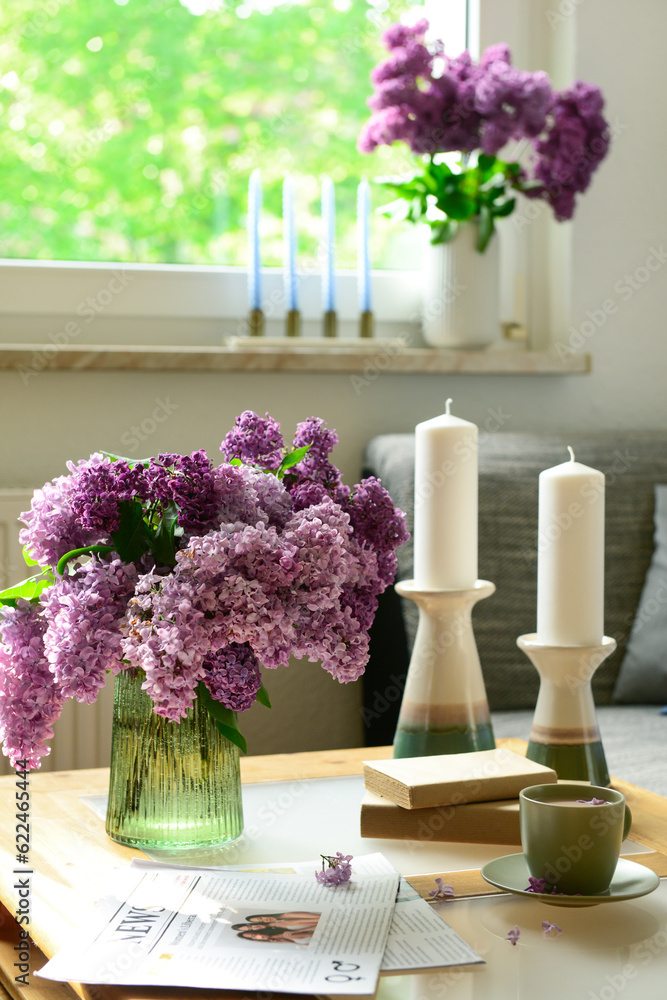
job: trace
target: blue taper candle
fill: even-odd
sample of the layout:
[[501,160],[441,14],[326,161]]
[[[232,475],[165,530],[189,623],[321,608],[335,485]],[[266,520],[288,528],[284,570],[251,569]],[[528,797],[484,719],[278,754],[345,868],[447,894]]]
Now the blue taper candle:
[[249,310],[256,310],[261,309],[262,292],[261,283],[260,239],[259,234],[260,220],[262,208],[262,191],[260,170],[254,169],[250,176],[248,194],[248,210],[247,215],[248,237],[248,288]]
[[324,176],[322,183],[322,201],[323,249],[322,290],[323,312],[335,312],[335,194],[334,185],[330,177]]
[[369,247],[370,207],[370,188],[367,180],[363,179],[358,186],[357,201],[357,228],[358,246],[357,261],[359,301],[360,313],[370,312],[372,308],[371,297],[371,276]]
[[287,311],[298,311],[298,304],[296,270],[296,231],[294,213],[294,192],[292,179],[288,174],[283,181],[283,237],[284,259],[284,286]]

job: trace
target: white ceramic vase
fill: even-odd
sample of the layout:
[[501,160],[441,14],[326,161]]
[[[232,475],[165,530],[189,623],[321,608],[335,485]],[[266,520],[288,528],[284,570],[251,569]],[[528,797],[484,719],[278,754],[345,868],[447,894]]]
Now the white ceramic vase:
[[423,314],[423,334],[427,344],[437,348],[464,349],[478,349],[487,347],[497,340],[500,328],[499,317],[499,240],[497,232],[493,234],[485,251],[481,253],[476,250],[477,226],[473,221],[462,224],[456,236],[451,242],[437,245],[428,244],[425,250]]

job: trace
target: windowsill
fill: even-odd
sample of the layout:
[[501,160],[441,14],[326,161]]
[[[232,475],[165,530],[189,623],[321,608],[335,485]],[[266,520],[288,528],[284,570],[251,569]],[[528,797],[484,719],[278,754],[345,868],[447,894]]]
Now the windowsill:
[[378,339],[346,344],[341,340],[322,346],[292,342],[283,345],[253,343],[252,348],[241,345],[232,347],[218,346],[69,345],[0,343],[0,370],[17,370],[25,380],[41,371],[202,371],[239,372],[243,371],[310,372],[352,374],[386,373],[397,374],[424,374],[559,375],[586,374],[592,370],[590,354],[570,354],[562,361],[554,352],[537,350],[485,350],[465,351],[407,347],[399,340]]

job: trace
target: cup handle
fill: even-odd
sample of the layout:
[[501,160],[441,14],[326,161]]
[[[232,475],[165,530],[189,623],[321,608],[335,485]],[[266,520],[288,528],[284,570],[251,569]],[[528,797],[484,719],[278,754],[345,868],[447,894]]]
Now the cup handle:
[[623,832],[622,839],[625,840],[630,832],[632,821],[632,816],[631,811],[627,804],[625,806],[625,812]]

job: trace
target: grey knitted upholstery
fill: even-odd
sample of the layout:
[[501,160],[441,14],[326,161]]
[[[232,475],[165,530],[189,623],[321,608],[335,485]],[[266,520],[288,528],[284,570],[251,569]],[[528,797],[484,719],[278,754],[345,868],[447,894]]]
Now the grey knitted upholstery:
[[[605,632],[619,643],[616,653],[597,671],[593,684],[597,704],[609,703],[652,554],[654,483],[667,483],[667,434],[650,432],[625,433],[609,432],[560,435],[513,434],[501,432],[480,437],[479,542],[479,576],[496,583],[496,593],[475,607],[474,628],[492,710],[534,709],[539,684],[536,671],[515,645],[518,635],[535,631],[538,497],[539,472],[569,459],[566,446],[572,444],[578,461],[606,472],[606,520]],[[413,528],[414,435],[382,435],[372,440],[366,449],[365,470],[380,477],[395,501],[407,512],[409,530]],[[418,613],[411,601],[401,601],[410,647],[414,638]],[[412,543],[399,550],[399,580],[412,577]]]

